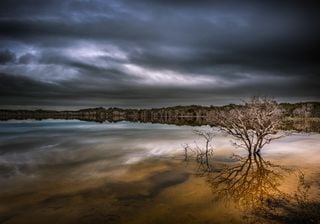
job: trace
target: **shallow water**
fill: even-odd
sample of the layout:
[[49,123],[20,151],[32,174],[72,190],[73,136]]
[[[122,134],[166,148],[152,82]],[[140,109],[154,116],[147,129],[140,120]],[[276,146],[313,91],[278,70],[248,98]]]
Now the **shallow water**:
[[196,162],[192,156],[185,162],[182,145],[187,144],[203,148],[203,140],[192,133],[193,127],[156,124],[124,122],[112,123],[95,123],[71,120],[29,121],[9,121],[0,123],[0,223],[222,223],[317,223],[320,211],[319,201],[320,169],[320,134],[296,133],[273,142],[264,148],[261,156],[248,157],[245,151],[233,147],[228,136],[223,135],[214,129],[216,134],[212,143],[214,151],[208,164]]

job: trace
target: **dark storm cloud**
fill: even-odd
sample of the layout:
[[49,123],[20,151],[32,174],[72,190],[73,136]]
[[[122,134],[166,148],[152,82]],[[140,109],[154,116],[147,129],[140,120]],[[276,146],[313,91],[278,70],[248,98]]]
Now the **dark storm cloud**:
[[16,57],[14,53],[9,50],[3,50],[5,51],[0,51],[0,64],[12,63],[16,61]]
[[256,94],[267,94],[283,99],[298,101],[307,99],[316,100],[320,98],[318,91],[320,84],[320,65],[317,55],[319,51],[320,25],[319,10],[316,5],[294,1],[195,1],[188,0],[170,1],[165,0],[77,1],[49,1],[29,0],[23,1],[3,0],[0,9],[0,57],[1,105],[84,106],[121,106],[144,107],[180,104],[219,104],[233,102],[240,98]]
[[28,64],[36,61],[37,60],[36,56],[30,53],[27,53],[19,57],[19,63],[24,64]]

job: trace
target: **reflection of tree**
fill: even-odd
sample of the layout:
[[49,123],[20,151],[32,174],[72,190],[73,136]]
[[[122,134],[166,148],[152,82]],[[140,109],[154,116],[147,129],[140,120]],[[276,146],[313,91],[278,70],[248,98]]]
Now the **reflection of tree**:
[[244,158],[236,155],[237,164],[220,168],[215,164],[198,163],[197,175],[207,178],[207,180],[216,198],[224,201],[227,203],[233,203],[243,210],[248,223],[291,223],[295,224],[314,223],[320,223],[320,205],[319,201],[311,200],[308,193],[310,186],[305,181],[303,173],[294,172],[299,175],[298,189],[293,194],[285,193],[280,190],[280,186],[284,180],[285,176],[294,170],[269,162],[265,160],[257,153]]
[[258,154],[253,154],[245,158],[240,158],[237,164],[223,169],[217,174],[212,167],[210,169],[206,169],[208,181],[215,195],[219,198],[230,202],[234,202],[241,207],[250,208],[257,208],[270,199],[275,198],[283,194],[279,189],[280,184],[284,177],[284,174],[290,171],[290,170],[278,165],[275,165],[265,160]]
[[196,144],[194,148],[187,145],[184,146],[185,162],[194,157],[198,165],[196,175],[206,178],[216,198],[236,205],[241,209],[248,224],[249,223],[316,223],[320,224],[320,202],[308,198],[308,191],[309,187],[305,185],[303,173],[300,173],[300,181],[297,191],[293,194],[287,192],[283,192],[280,187],[284,180],[285,176],[294,170],[280,165],[276,165],[262,158],[259,152],[263,145],[278,137],[272,137],[260,146],[261,141],[254,148],[250,150],[247,157],[234,156],[239,161],[235,164],[222,167],[217,164],[212,157],[213,149],[210,145],[214,135],[212,131],[208,130],[205,131],[201,130],[194,133],[205,139],[205,147],[200,147]]

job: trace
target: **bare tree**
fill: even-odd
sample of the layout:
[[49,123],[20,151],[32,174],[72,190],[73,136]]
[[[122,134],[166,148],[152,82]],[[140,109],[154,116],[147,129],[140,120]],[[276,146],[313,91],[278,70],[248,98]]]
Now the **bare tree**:
[[255,153],[259,153],[262,148],[273,140],[282,137],[282,135],[278,135],[278,129],[283,117],[283,114],[279,107],[277,101],[267,98],[252,97],[249,101],[245,102],[245,104],[240,106],[236,106],[226,111],[224,110],[219,113],[219,123],[221,126],[222,131],[234,137],[236,141],[233,143],[236,145],[247,150],[250,154]]
[[182,146],[184,150],[184,154],[185,160],[186,162],[188,160],[190,156],[195,156],[197,162],[201,164],[205,164],[205,165],[209,166],[209,158],[213,151],[213,147],[212,147],[211,143],[214,137],[214,133],[212,129],[210,128],[201,128],[193,130],[194,134],[198,135],[201,139],[204,139],[204,148],[201,144],[200,146],[195,140],[194,145],[190,146],[189,144],[183,144]]
[[193,130],[194,133],[199,136],[205,139],[205,153],[204,151],[205,155],[206,163],[208,164],[209,153],[212,152],[212,147],[210,145],[211,141],[212,142],[214,135],[213,131],[212,130],[196,129],[197,130]]
[[192,150],[189,145],[190,144],[182,144],[182,146],[184,150],[184,160],[187,161],[188,161],[189,156],[189,152]]

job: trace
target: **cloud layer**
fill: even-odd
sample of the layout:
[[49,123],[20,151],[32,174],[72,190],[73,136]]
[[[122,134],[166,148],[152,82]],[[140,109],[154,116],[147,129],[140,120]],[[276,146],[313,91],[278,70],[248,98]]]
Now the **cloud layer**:
[[320,100],[320,64],[317,58],[319,47],[319,9],[310,3],[301,3],[294,1],[270,1],[263,3],[259,1],[201,1],[181,0],[177,1],[143,0],[132,1],[126,0],[109,1],[27,0],[3,0],[0,6],[0,107],[51,107],[62,108],[95,106],[152,107],[187,104],[222,104],[234,102],[251,95],[270,95],[286,101]]

